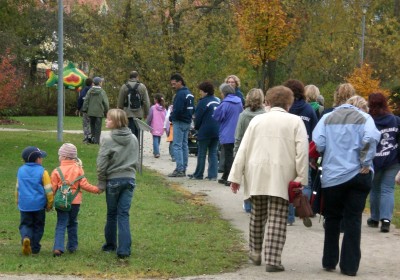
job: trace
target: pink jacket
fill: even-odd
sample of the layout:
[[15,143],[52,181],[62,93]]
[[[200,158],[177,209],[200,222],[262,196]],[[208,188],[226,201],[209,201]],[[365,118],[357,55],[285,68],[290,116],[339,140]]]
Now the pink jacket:
[[164,123],[166,115],[166,111],[164,107],[163,107],[157,103],[155,105],[151,106],[147,119],[147,124],[152,127],[152,132],[151,130],[152,135],[157,136],[162,136],[164,132]]

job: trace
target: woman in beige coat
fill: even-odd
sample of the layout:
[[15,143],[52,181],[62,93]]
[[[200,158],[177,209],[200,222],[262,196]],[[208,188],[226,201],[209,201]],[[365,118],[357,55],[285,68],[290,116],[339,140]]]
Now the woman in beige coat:
[[264,247],[266,267],[266,272],[276,272],[285,270],[281,263],[281,256],[286,238],[286,223],[288,211],[288,186],[290,181],[300,182],[303,186],[308,184],[308,142],[306,129],[301,118],[287,112],[293,103],[294,98],[293,93],[288,87],[278,86],[268,90],[266,98],[271,106],[270,112],[254,117],[247,129],[235,158],[229,177],[232,191],[236,193],[240,187],[240,182],[244,179],[244,191],[245,199],[250,198],[252,205],[252,211],[250,217],[250,236],[249,245],[250,249],[249,258],[256,265],[261,265],[261,253],[265,231]]

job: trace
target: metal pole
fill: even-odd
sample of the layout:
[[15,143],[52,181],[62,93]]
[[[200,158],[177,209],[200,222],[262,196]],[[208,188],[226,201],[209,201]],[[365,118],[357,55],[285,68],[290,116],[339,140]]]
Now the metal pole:
[[64,97],[63,74],[63,0],[58,0],[58,108],[57,112],[58,116],[57,131],[57,140],[61,142],[63,141],[63,131],[64,101]]
[[365,29],[366,11],[366,6],[364,6],[362,12],[363,12],[362,21],[362,43],[361,47],[360,62],[361,65],[360,66],[362,67],[364,63],[364,53],[365,35]]

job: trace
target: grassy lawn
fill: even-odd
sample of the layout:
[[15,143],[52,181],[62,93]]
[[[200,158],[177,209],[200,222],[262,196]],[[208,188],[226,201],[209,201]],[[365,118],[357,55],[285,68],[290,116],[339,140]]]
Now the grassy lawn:
[[[118,260],[115,255],[101,252],[101,247],[104,241],[103,231],[106,217],[105,195],[83,194],[83,201],[79,215],[79,250],[74,254],[65,253],[61,258],[53,258],[52,253],[56,215],[55,211],[47,213],[45,231],[42,241],[42,249],[40,255],[33,257],[22,257],[19,232],[19,212],[14,201],[15,180],[18,167],[22,164],[21,153],[26,146],[35,145],[49,153],[43,164],[50,173],[58,164],[57,151],[61,144],[56,141],[56,132],[0,132],[2,151],[0,155],[0,210],[0,272],[15,274],[72,274],[90,277],[112,278],[159,277],[174,277],[217,273],[234,271],[246,261],[245,245],[240,233],[226,221],[222,220],[216,208],[187,192],[179,190],[179,186],[170,185],[163,177],[152,171],[144,169],[143,175],[137,175],[137,184],[130,214],[132,233],[132,257],[126,261]],[[82,135],[64,134],[64,141],[74,143],[78,149],[78,156],[83,160],[86,176],[91,183],[96,184],[96,161],[98,146],[81,144]],[[54,129],[57,121],[55,117],[31,117],[27,118],[14,118],[24,123],[24,128],[33,129]],[[66,117],[64,129],[81,129],[80,117]]]

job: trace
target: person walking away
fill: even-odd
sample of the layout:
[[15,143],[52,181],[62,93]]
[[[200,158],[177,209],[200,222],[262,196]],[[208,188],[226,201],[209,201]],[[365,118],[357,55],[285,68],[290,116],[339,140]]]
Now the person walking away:
[[[380,133],[377,129],[371,116],[350,104],[344,104],[334,109],[331,113],[324,114],[313,131],[312,138],[319,153],[323,154],[321,185],[324,204],[325,230],[324,245],[322,263],[323,268],[327,271],[335,270],[338,263],[342,274],[355,277],[359,268],[361,256],[361,233],[362,215],[368,194],[372,186],[373,160],[380,137]],[[342,223],[344,233],[339,256],[340,228]]]
[[239,118],[239,114],[243,111],[241,99],[235,95],[235,89],[231,86],[229,84],[223,83],[220,87],[223,99],[219,106],[218,106],[214,112],[213,117],[220,125],[219,130],[219,141],[222,146],[223,153],[225,157],[224,164],[224,171],[222,175],[221,179],[218,180],[218,183],[223,184],[229,187],[229,183],[227,180],[232,165],[233,159],[233,151],[235,139],[235,131],[237,123]]
[[91,143],[91,138],[92,140],[90,129],[90,119],[86,112],[82,112],[82,108],[86,95],[89,90],[93,85],[93,81],[90,77],[85,80],[85,87],[80,91],[77,104],[77,110],[76,114],[82,113],[82,123],[84,136],[83,143],[87,144]]
[[198,151],[196,168],[194,174],[188,175],[190,179],[198,180],[202,180],[205,168],[205,163],[208,150],[208,165],[207,180],[217,180],[218,174],[218,157],[217,153],[218,145],[218,138],[219,124],[212,116],[216,108],[220,103],[218,99],[214,95],[214,88],[211,82],[206,81],[199,84],[198,88],[200,92],[201,98],[198,103],[196,109],[194,123],[194,128],[198,131],[197,135]]
[[160,158],[160,151],[159,149],[161,138],[164,132],[164,124],[166,115],[166,111],[164,107],[164,103],[165,103],[163,95],[157,92],[154,97],[155,105],[151,106],[147,119],[147,124],[152,128],[151,132],[153,136],[153,154],[155,158]]
[[249,197],[252,205],[249,227],[249,259],[255,265],[261,265],[261,253],[264,246],[266,272],[279,272],[285,270],[281,258],[282,252],[286,239],[287,227],[286,223],[288,211],[288,186],[291,181],[299,182],[303,186],[308,184],[308,142],[306,129],[304,123],[299,116],[287,113],[294,100],[293,92],[289,88],[282,86],[272,87],[267,92],[266,97],[271,108],[269,112],[255,116],[250,123],[245,133],[233,163],[228,179],[231,183],[231,189],[234,194],[239,190],[241,182],[244,181],[244,196]]
[[[304,86],[302,82],[297,80],[292,79],[286,81],[283,85],[291,89],[294,94],[295,100],[293,104],[289,110],[289,112],[298,116],[302,119],[304,123],[306,128],[309,141],[310,143],[311,139],[312,132],[318,121],[317,115],[311,105],[306,102],[306,98],[305,93]],[[288,224],[291,225],[295,222],[295,209],[292,203],[289,204]],[[310,186],[305,186],[303,190],[304,196],[305,194],[309,200],[311,197],[311,177],[309,177]],[[310,220],[303,219],[303,223],[307,226],[306,222]],[[312,169],[310,166],[310,175]]]
[[[85,177],[75,182],[71,187],[71,189],[74,194],[78,192],[71,204],[71,210],[67,211],[56,209],[57,217],[53,250],[53,257],[60,257],[65,251],[65,246],[64,242],[66,229],[67,230],[68,236],[67,248],[70,253],[74,253],[78,248],[78,215],[82,201],[82,195],[81,188],[86,191],[97,194],[102,192],[99,188],[89,183],[87,179]],[[66,182],[71,185],[79,176],[84,176],[84,171],[78,159],[77,150],[76,146],[70,143],[64,143],[59,149],[58,153],[60,165],[58,168],[54,169],[51,175],[51,181],[53,193],[55,194],[57,190]]]
[[82,111],[87,113],[89,117],[90,121],[90,128],[92,136],[92,144],[99,144],[100,137],[102,128],[102,118],[106,115],[109,108],[109,103],[108,98],[106,92],[102,89],[102,85],[103,79],[99,77],[95,77],[93,80],[93,88],[89,89],[87,93],[83,104]]
[[141,120],[145,118],[145,113],[149,112],[150,104],[150,100],[146,86],[143,83],[139,82],[139,74],[136,70],[129,73],[129,79],[126,83],[122,85],[119,92],[117,108],[122,109],[125,111],[128,117],[129,127],[140,143],[140,130],[135,123],[134,118],[137,118]]
[[102,251],[109,252],[116,252],[118,258],[128,258],[131,254],[131,232],[129,220],[129,214],[135,188],[136,188],[136,172],[139,162],[139,145],[136,137],[128,127],[128,119],[126,113],[120,109],[112,109],[107,113],[106,127],[112,131],[105,133],[101,141],[97,161],[97,166],[98,188],[106,190],[107,215],[107,219],[104,231],[105,237],[105,242],[102,247]]
[[[253,88],[247,93],[246,98],[246,107],[244,111],[240,113],[238,121],[235,132],[234,155],[236,155],[243,137],[248,126],[251,120],[256,116],[260,114],[266,113],[264,105],[264,95],[261,89]],[[251,203],[249,198],[245,198],[243,206],[244,210],[249,213],[251,210]]]
[[21,238],[22,250],[23,255],[39,254],[41,248],[41,240],[43,236],[46,216],[45,211],[51,211],[53,204],[53,193],[51,187],[50,177],[46,169],[42,166],[43,160],[47,155],[47,153],[34,146],[29,146],[24,149],[21,156],[25,163],[18,169],[17,176],[17,180],[15,194],[17,205],[20,212],[20,221],[19,230]]
[[176,162],[176,167],[174,171],[167,176],[171,177],[185,177],[188,164],[188,157],[189,153],[188,148],[188,136],[190,128],[195,107],[194,101],[194,97],[187,87],[183,78],[180,74],[173,74],[170,79],[171,85],[176,92],[173,104],[173,110],[170,117],[173,124],[173,152]]
[[320,93],[319,88],[314,85],[308,85],[304,87],[304,93],[306,98],[306,102],[311,105],[311,106],[314,110],[318,119],[320,119],[320,112],[321,106],[319,102],[318,103],[318,98],[320,95]]
[[370,94],[368,98],[369,109],[369,113],[372,117],[378,130],[380,131],[381,135],[373,162],[375,173],[372,184],[372,188],[370,194],[370,217],[367,221],[368,227],[378,227],[381,221],[380,231],[385,233],[390,231],[390,225],[392,220],[394,207],[394,200],[395,177],[400,168],[399,161],[400,156],[398,144],[399,134],[400,118],[392,114],[387,103],[387,98],[380,92]]

